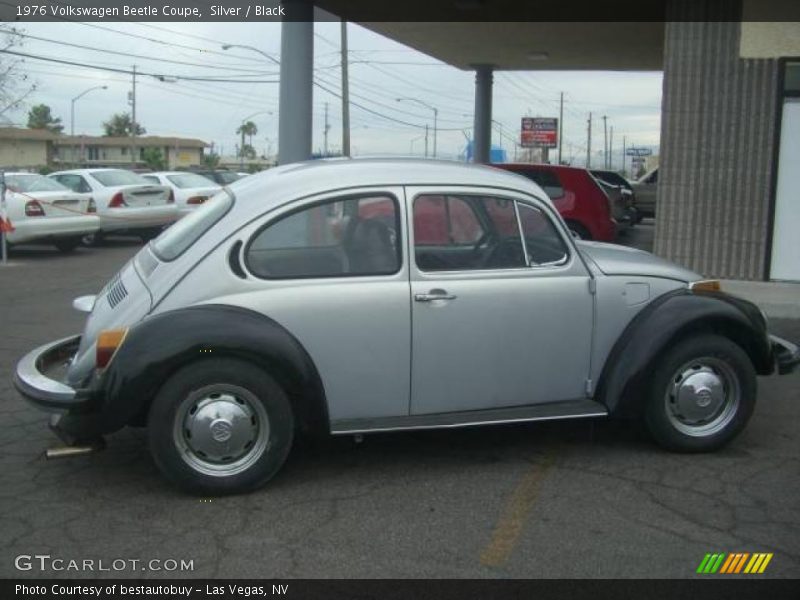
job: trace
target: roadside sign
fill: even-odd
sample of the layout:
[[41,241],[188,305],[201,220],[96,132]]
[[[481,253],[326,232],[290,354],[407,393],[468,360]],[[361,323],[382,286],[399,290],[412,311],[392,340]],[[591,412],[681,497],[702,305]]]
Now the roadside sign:
[[653,151],[649,148],[639,147],[630,147],[626,149],[626,155],[629,156],[638,157],[651,156]]
[[523,147],[538,148],[558,148],[558,118],[536,117],[523,117],[521,123],[521,133],[520,144]]

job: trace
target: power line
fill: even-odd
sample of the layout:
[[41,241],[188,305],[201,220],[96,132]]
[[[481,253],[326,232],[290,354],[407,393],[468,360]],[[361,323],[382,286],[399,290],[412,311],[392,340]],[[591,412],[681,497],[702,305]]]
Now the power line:
[[[25,57],[43,61],[69,65],[117,73],[132,74],[131,70],[122,68],[103,66],[64,60],[51,57],[47,57],[14,51],[5,49],[0,51],[2,53]],[[140,72],[139,74],[152,77],[164,81],[171,79],[193,81],[200,81],[224,83],[279,83],[279,80],[248,80],[226,79],[212,76],[204,77],[191,76],[157,73],[152,73]]]
[[103,48],[98,48],[90,46],[50,39],[23,33],[15,32],[15,35],[39,41],[108,54],[123,56],[127,58],[137,58],[141,59],[167,63],[216,69],[241,72],[261,76],[267,75],[270,76],[278,75],[278,72],[272,72],[254,71],[251,69],[242,69],[231,66],[213,66],[207,64],[173,60],[169,59],[112,50]]

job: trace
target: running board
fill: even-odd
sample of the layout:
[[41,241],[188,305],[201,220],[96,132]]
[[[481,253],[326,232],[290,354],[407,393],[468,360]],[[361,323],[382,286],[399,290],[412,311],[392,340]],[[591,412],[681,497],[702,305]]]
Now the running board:
[[592,400],[582,399],[580,400],[507,408],[435,414],[335,420],[331,422],[331,434],[336,435],[411,430],[466,427],[474,426],[549,420],[608,416],[608,412],[605,406]]

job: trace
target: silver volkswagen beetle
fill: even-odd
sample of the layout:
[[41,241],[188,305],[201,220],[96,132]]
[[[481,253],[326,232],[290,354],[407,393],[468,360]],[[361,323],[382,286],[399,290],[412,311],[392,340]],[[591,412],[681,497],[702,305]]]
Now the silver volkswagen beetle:
[[798,346],[769,335],[764,315],[755,305],[719,291],[719,284],[640,250],[574,240],[541,188],[523,177],[487,167],[428,161],[370,159],[321,161],[288,165],[236,182],[146,246],[95,296],[76,299],[76,308],[90,312],[83,334],[39,347],[20,360],[14,381],[21,394],[54,414],[51,425],[69,446],[82,448],[125,426],[146,426],[153,459],[169,479],[190,491],[215,494],[252,490],[268,481],[284,463],[297,431],[350,434],[588,417],[640,415],[656,442],[679,452],[717,449],[739,433],[755,409],[757,375],[791,371],[800,361]]

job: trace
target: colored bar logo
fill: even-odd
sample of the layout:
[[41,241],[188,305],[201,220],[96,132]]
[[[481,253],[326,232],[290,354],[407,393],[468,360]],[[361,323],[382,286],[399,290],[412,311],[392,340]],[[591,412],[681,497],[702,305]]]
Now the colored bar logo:
[[773,557],[773,553],[707,553],[697,568],[696,573],[701,574],[763,574],[767,566]]

